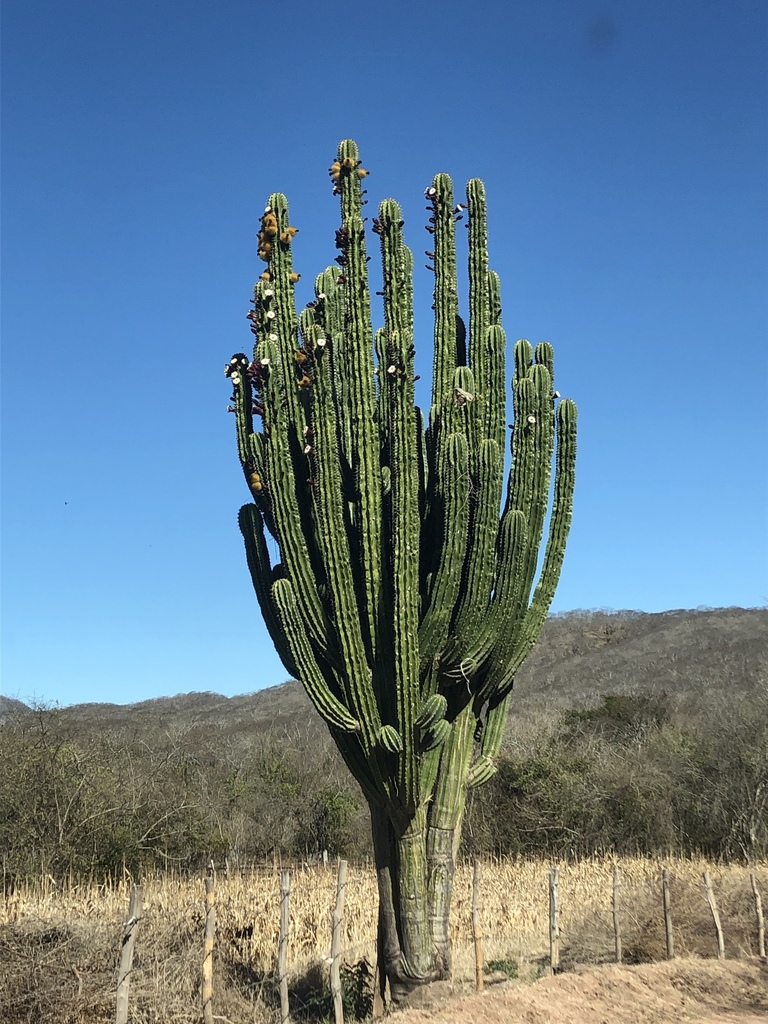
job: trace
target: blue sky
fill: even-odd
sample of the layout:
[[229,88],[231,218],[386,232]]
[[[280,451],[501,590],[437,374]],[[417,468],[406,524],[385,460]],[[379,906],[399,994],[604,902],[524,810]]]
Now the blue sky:
[[[270,191],[285,191],[299,227],[293,254],[309,299],[312,277],[333,259],[338,213],[326,173],[339,139],[353,136],[361,147],[371,201],[394,195],[404,206],[406,238],[417,253],[427,247],[423,191],[437,171],[484,179],[489,199],[491,264],[501,273],[506,333],[555,344],[559,390],[580,405],[580,450],[574,526],[554,609],[764,605],[768,599],[765,387],[768,383],[768,4],[763,0],[478,0],[456,12],[422,0],[353,5],[226,0],[173,3],[169,0],[10,0],[3,8],[3,267],[2,692],[30,701],[129,701],[193,690],[238,694],[281,682],[286,676],[261,623],[236,527],[236,509],[248,499],[237,461],[223,362],[252,341],[244,315],[260,265],[254,249],[259,216]],[[426,377],[431,366],[430,275],[417,271],[417,346]]]

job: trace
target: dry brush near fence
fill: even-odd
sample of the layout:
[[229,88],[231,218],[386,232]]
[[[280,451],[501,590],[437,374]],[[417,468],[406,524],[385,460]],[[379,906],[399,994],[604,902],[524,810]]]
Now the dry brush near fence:
[[[522,978],[547,972],[555,949],[559,968],[614,961],[618,944],[624,963],[662,960],[668,956],[671,927],[675,956],[744,958],[760,954],[756,898],[768,891],[768,864],[755,868],[709,864],[703,861],[623,858],[616,862],[598,859],[560,863],[555,876],[557,905],[553,908],[552,865],[541,861],[485,861],[481,874],[465,863],[457,871],[451,923],[456,985],[476,986],[478,955],[492,971],[495,965],[515,966]],[[142,879],[142,908],[130,975],[130,1019],[134,1024],[197,1021],[204,1019],[275,1021],[281,1018],[277,967],[285,878],[278,869],[262,867],[227,877],[220,872],[213,882],[171,875]],[[107,885],[56,885],[52,879],[4,891],[0,911],[0,1019],[9,1024],[30,1020],[74,1024],[114,1020],[118,974],[134,881],[127,877]],[[292,869],[288,934],[282,946],[292,1011],[300,1018],[307,998],[307,977],[329,977],[333,933],[337,936],[333,953],[345,962],[375,961],[375,878],[369,866],[349,866],[344,885],[343,915],[339,914],[336,866]],[[210,914],[211,889],[215,891],[215,947]],[[667,914],[662,896],[662,872],[667,871]]]

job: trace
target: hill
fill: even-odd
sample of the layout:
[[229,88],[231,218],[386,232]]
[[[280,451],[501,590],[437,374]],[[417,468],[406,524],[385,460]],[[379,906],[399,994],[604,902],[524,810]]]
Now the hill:
[[4,696],[0,693],[0,723],[6,720],[22,717],[26,714],[29,714],[31,710],[28,706],[18,699]]
[[[768,610],[731,608],[659,613],[577,612],[550,618],[533,653],[518,676],[506,739],[490,782],[469,793],[464,834],[466,853],[583,857],[596,851],[655,854],[666,851],[755,859],[768,853]],[[27,878],[56,872],[92,873],[202,864],[212,857],[238,863],[267,856],[306,857],[324,849],[356,858],[370,853],[370,820],[367,805],[298,681],[228,698],[212,692],[191,693],[126,705],[97,703],[33,710],[17,701],[0,698],[0,844],[11,872]]]
[[[721,608],[646,613],[633,611],[575,611],[549,617],[536,646],[516,678],[514,708],[518,716],[548,710],[590,706],[606,695],[645,692],[665,692],[679,708],[695,709],[727,696],[748,696],[768,683],[768,609]],[[278,732],[322,728],[302,686],[294,680],[276,686],[229,698],[213,692],[188,693],[125,705],[94,703],[74,705],[61,709],[60,716],[71,725],[119,733],[218,727],[229,733]],[[21,701],[0,696],[0,721],[29,711]]]
[[550,617],[534,650],[517,677],[515,689],[518,707],[576,707],[594,702],[604,695],[654,691],[667,693],[679,705],[695,705],[709,695],[726,693],[747,696],[768,682],[768,609],[725,608],[721,609],[676,610],[659,613],[590,611],[569,613]]

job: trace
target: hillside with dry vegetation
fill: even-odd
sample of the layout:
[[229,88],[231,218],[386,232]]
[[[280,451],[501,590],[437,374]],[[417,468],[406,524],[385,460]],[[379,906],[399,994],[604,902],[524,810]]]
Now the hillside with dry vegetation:
[[[768,853],[768,610],[723,609],[657,614],[590,612],[552,617],[516,684],[516,695],[497,775],[471,795],[465,830],[465,855],[586,856],[594,852],[705,854],[712,857],[756,858]],[[310,859],[325,851],[358,860],[369,855],[369,824],[365,803],[298,683],[292,683],[229,699],[213,693],[188,694],[125,706],[98,704],[34,709],[6,699],[0,707],[0,838],[7,874],[15,878],[70,875],[100,877],[124,870],[196,869],[212,858],[241,866],[265,858]]]

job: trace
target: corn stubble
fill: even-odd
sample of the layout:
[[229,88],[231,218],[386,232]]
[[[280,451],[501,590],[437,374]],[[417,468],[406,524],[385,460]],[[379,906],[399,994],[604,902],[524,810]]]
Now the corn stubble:
[[[0,906],[0,1018],[7,1024],[34,1021],[43,1024],[91,1024],[112,1019],[120,939],[132,881],[127,877],[114,884],[53,885],[49,879],[8,892]],[[659,880],[663,865],[670,868],[676,950],[679,955],[716,956],[712,920],[703,894],[702,872],[709,869],[724,926],[727,958],[755,955],[754,908],[746,866],[708,864],[702,860],[662,860],[639,858],[620,858],[622,937],[626,963],[660,960],[666,955]],[[144,909],[137,940],[130,999],[132,1023],[181,1024],[199,1020],[204,918],[204,880],[169,874],[143,881]],[[262,868],[216,880],[217,934],[214,955],[214,1013],[232,1021],[272,1022],[278,1018],[274,972],[278,938],[279,872]],[[483,867],[482,912],[485,960],[515,963],[521,978],[534,978],[545,971],[548,946],[548,862],[536,860],[486,862]],[[598,858],[560,864],[562,967],[607,962],[614,958],[611,904],[612,861]],[[319,868],[292,870],[289,966],[294,983],[328,961],[336,870]],[[375,958],[374,918],[370,911],[377,899],[376,880],[370,867],[350,867],[343,925],[344,959],[350,963]],[[455,949],[454,980],[458,987],[469,987],[475,978],[471,926],[472,864],[458,865],[450,935]],[[768,892],[768,864],[756,870],[758,887]]]

